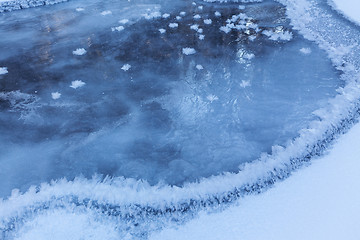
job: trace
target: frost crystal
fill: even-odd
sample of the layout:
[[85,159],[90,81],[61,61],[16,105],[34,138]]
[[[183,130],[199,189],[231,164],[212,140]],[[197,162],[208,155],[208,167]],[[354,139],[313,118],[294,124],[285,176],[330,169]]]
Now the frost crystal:
[[124,27],[123,26],[120,26],[116,27],[112,27],[111,30],[114,31],[120,31],[124,30]]
[[206,19],[205,18],[204,23],[209,25],[212,24],[212,20],[210,19]]
[[128,71],[131,67],[131,65],[130,64],[127,64],[123,65],[121,69],[124,71]]
[[88,52],[83,48],[77,48],[76,50],[72,52],[75,56],[76,55],[80,56],[85,54]]
[[192,18],[196,19],[200,19],[202,17],[198,14],[197,14]]
[[0,67],[0,75],[3,75],[8,73],[8,71],[6,67]]
[[178,27],[178,23],[170,23],[169,26],[171,28],[177,28]]
[[108,15],[112,14],[112,12],[108,10],[106,11],[101,12],[101,15],[105,16]]
[[80,80],[74,80],[76,81],[72,81],[70,87],[74,89],[80,88],[81,87],[85,85],[85,82],[84,82]]
[[121,24],[125,24],[129,22],[129,20],[127,19],[123,19],[118,22]]
[[196,53],[196,50],[194,48],[190,48],[186,47],[188,48],[183,48],[182,51],[183,54],[187,55],[191,55]]
[[196,64],[196,69],[201,70],[203,70],[203,66],[199,64],[197,66]]
[[299,51],[304,54],[307,55],[312,53],[312,50],[309,48],[301,48]]
[[52,94],[51,92],[52,99],[56,100],[60,98],[61,97],[61,93],[57,92],[53,92]]

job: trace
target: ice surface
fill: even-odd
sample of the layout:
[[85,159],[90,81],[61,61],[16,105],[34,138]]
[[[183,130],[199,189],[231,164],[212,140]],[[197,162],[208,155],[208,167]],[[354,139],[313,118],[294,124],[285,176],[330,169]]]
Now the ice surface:
[[[262,152],[270,153],[274,144],[284,145],[314,118],[312,112],[325,104],[328,98],[337,94],[336,89],[341,83],[324,52],[292,31],[280,5],[272,3],[250,5],[244,10],[220,5],[204,7],[202,13],[208,20],[217,10],[223,14],[210,24],[192,19],[196,12],[189,11],[185,3],[181,7],[161,9],[175,17],[181,10],[187,13],[175,31],[169,29],[161,35],[158,29],[166,29],[173,20],[169,18],[144,19],[142,15],[161,11],[157,5],[126,5],[127,9],[119,12],[112,9],[112,15],[105,18],[98,13],[110,7],[98,8],[90,4],[82,15],[73,12],[75,2],[36,12],[40,15],[50,13],[55,18],[60,13],[67,25],[51,19],[49,23],[50,32],[45,28],[37,30],[36,26],[42,22],[42,18],[20,18],[21,34],[11,19],[19,14],[6,15],[8,27],[0,28],[1,39],[0,47],[11,43],[22,51],[11,48],[3,52],[0,58],[0,65],[19,70],[15,73],[9,72],[1,81],[4,93],[19,90],[32,96],[19,104],[7,98],[3,101],[1,136],[3,154],[0,158],[3,169],[10,174],[1,175],[1,193],[6,196],[15,186],[23,190],[31,185],[63,177],[71,179],[80,175],[90,177],[95,174],[130,177],[147,180],[152,184],[162,181],[167,183],[180,185],[226,171],[237,172],[240,164],[257,159]],[[271,41],[262,31],[280,31],[278,27],[293,34],[291,41]],[[129,19],[129,25],[118,35],[108,30],[118,23],[119,19]],[[86,86],[79,91],[69,88],[69,79],[86,79]],[[46,34],[44,40],[29,42],[23,46],[23,36]],[[68,50],[79,46],[87,47],[76,51],[87,53],[80,58],[72,57]],[[235,25],[228,34],[224,34],[219,28],[228,24]],[[300,48],[310,48],[314,51],[309,55],[298,54]],[[61,93],[61,98],[54,102],[50,95],[55,92]],[[190,29],[195,23],[203,31],[202,35]],[[28,59],[26,66],[18,59]],[[250,41],[250,36],[256,36],[256,40]],[[25,167],[12,168],[12,164]]]
[[[196,22],[192,17],[198,10],[183,1],[172,1],[171,5],[151,2],[103,1],[89,0],[86,13],[75,13],[76,1],[42,10],[33,9],[0,17],[0,47],[5,50],[0,54],[0,65],[18,70],[0,77],[2,83],[0,126],[0,193],[8,200],[0,200],[0,225],[3,238],[8,239],[46,234],[45,222],[56,223],[62,217],[76,226],[62,225],[79,238],[92,237],[78,230],[84,228],[98,237],[84,222],[110,238],[115,231],[118,239],[146,238],[149,232],[162,226],[163,213],[166,222],[182,222],[183,216],[206,203],[230,199],[241,191],[258,191],[280,178],[286,177],[291,169],[300,166],[293,162],[319,153],[324,136],[340,130],[334,128],[342,117],[347,116],[352,102],[359,98],[358,84],[345,84],[339,78],[339,73],[331,67],[331,62],[349,74],[342,77],[348,82],[356,68],[343,63],[356,62],[358,37],[343,21],[339,31],[328,33],[327,23],[337,24],[331,17],[331,11],[326,14],[300,9],[303,0],[294,1],[288,7],[289,13],[300,13],[299,22],[292,22],[306,36],[318,42],[325,53],[315,44],[304,39],[289,25],[283,6],[269,1],[259,4],[249,4],[244,11],[231,4],[204,5],[202,16],[209,19],[216,10],[222,13],[210,26],[203,26],[203,21],[196,21],[207,36],[202,42],[197,33],[188,28]],[[162,12],[168,12],[175,17],[181,10],[188,13],[176,30],[160,35],[158,29],[167,27],[171,20],[162,18],[144,19],[143,14],[160,11],[159,4]],[[286,31],[293,34],[290,41],[270,40],[262,31]],[[131,25],[119,34],[112,33],[108,30],[123,18],[130,19]],[[68,87],[70,79],[86,79],[86,87],[77,92]],[[73,57],[70,50],[82,45],[89,51],[81,58]],[[186,47],[197,49],[196,55],[184,56],[181,50]],[[56,91],[63,93],[61,99],[53,101],[50,94]],[[98,12],[111,8],[113,14],[103,18]],[[229,24],[232,30],[227,35],[218,29]],[[18,193],[33,184],[39,185],[43,181],[42,186],[32,187],[27,194]],[[125,72],[120,68],[125,64],[132,64],[131,71]],[[299,54],[301,48],[311,48],[311,54]],[[72,179],[77,176],[84,176],[72,181],[62,180],[50,181],[64,177]],[[329,100],[331,107],[319,110],[313,115],[314,110],[326,106]],[[128,178],[145,179],[151,183],[133,180]],[[205,67],[202,71],[197,70],[198,63]],[[254,20],[247,19],[238,13],[244,13]],[[110,181],[105,175],[119,177]],[[65,233],[61,227],[56,233]],[[89,180],[95,173],[100,175]],[[328,53],[333,62],[327,60]],[[177,184],[173,188],[166,184]],[[234,173],[218,174],[225,171]],[[154,187],[157,182],[163,183]]]

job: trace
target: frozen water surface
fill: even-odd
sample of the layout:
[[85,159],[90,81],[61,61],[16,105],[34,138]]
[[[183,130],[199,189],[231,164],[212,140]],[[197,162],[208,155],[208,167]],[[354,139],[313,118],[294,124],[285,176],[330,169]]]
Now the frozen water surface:
[[[13,188],[27,189],[30,185],[65,177],[71,179],[77,176],[91,177],[96,174],[144,179],[153,184],[160,182],[179,185],[224,172],[237,172],[239,164],[257,159],[263,152],[270,153],[273,145],[283,145],[292,138],[314,118],[311,112],[325,105],[328,99],[336,95],[335,89],[343,84],[324,52],[315,44],[304,39],[289,26],[284,7],[271,1],[249,4],[243,9],[236,4],[202,4],[202,10],[190,2],[180,1],[131,1],[73,1],[53,6],[8,13],[0,15],[0,66],[6,66],[8,73],[0,76],[0,196],[8,196]],[[73,50],[85,48],[87,53],[82,56],[73,55]],[[195,23],[203,30],[202,35],[190,28]],[[119,20],[123,25],[122,31],[110,31],[119,26]],[[226,33],[219,28],[228,26],[230,30]],[[171,23],[178,23],[178,28],[171,28]],[[178,22],[174,17],[179,15],[183,17]],[[197,15],[205,21],[193,19]],[[183,49],[191,49],[191,55]]]

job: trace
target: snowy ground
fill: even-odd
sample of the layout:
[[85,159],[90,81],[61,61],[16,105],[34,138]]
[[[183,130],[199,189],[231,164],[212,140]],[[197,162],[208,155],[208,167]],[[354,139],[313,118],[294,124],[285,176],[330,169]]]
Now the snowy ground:
[[360,219],[360,173],[360,124],[358,124],[345,135],[341,137],[325,157],[315,160],[311,166],[300,170],[287,179],[266,192],[256,196],[249,196],[239,201],[237,205],[229,208],[223,212],[212,214],[204,212],[199,217],[176,229],[167,229],[152,236],[152,240],[200,239],[215,240],[226,239],[257,240],[261,239],[294,240],[314,239],[335,240],[339,239],[358,240],[360,235],[360,230],[358,226]]
[[351,20],[355,21],[358,24],[360,24],[360,13],[359,15],[360,7],[360,2],[356,0],[330,0],[328,1],[333,1],[334,7],[344,14],[346,16]]

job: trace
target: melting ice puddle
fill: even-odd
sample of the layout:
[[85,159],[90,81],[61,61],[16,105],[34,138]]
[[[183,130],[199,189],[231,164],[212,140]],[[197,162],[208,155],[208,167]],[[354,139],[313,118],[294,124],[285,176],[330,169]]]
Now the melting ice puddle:
[[[65,177],[71,179],[77,176],[91,177],[96,174],[144,179],[155,185],[159,181],[177,185],[229,171],[237,172],[239,164],[257,159],[263,152],[270,153],[272,145],[283,145],[291,139],[313,119],[312,112],[325,105],[328,99],[336,95],[336,89],[342,84],[326,55],[315,44],[305,40],[290,28],[283,9],[280,5],[270,2],[252,4],[243,9],[229,5],[205,5],[201,11],[195,6],[190,5],[166,10],[170,15],[153,14],[155,18],[150,20],[137,18],[144,14],[136,3],[122,3],[104,18],[101,13],[109,10],[93,1],[93,5],[86,6],[86,11],[76,12],[76,3],[68,3],[40,10],[28,10],[40,14],[38,18],[25,17],[12,22],[20,13],[4,14],[6,24],[0,24],[0,34],[6,32],[6,37],[0,40],[0,48],[5,50],[0,59],[0,66],[7,66],[8,74],[0,76],[0,133],[0,196],[7,196],[13,188],[27,189],[30,185]],[[21,42],[20,32],[25,36],[41,36],[24,47]],[[68,84],[82,78],[87,85],[74,91]],[[130,21],[121,32],[110,30],[118,25],[122,18]],[[86,54],[80,57],[74,56],[72,51],[80,46],[86,47]],[[157,4],[151,11],[144,9],[148,17],[159,10]],[[190,28],[195,24],[204,30],[201,34]],[[227,33],[219,29],[232,23]],[[137,12],[136,18],[125,14],[132,11]],[[181,20],[174,20],[176,15],[182,15]],[[84,23],[92,18],[93,25]],[[52,93],[62,93],[56,96],[51,98]],[[176,21],[177,28],[172,27]]]

